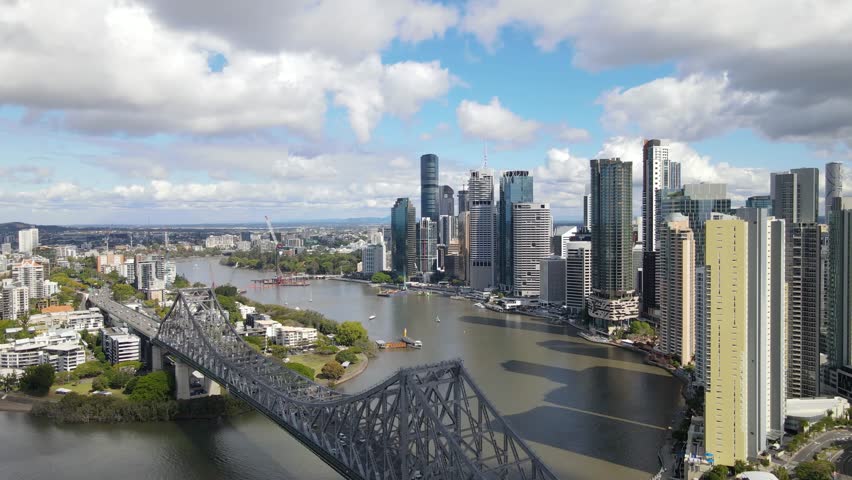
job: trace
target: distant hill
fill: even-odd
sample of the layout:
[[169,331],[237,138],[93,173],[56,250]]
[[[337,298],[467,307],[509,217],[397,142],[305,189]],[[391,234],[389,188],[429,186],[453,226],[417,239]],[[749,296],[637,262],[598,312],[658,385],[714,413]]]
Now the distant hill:
[[56,232],[65,230],[67,228],[53,225],[37,225],[20,222],[8,222],[0,224],[0,236],[16,234],[20,230],[35,227],[44,232]]

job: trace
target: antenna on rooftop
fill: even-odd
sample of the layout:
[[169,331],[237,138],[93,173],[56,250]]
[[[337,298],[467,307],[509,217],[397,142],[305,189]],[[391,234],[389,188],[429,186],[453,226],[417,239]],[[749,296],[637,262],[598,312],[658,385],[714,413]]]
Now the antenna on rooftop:
[[483,164],[483,170],[486,170],[487,168],[487,145],[486,143],[484,147]]

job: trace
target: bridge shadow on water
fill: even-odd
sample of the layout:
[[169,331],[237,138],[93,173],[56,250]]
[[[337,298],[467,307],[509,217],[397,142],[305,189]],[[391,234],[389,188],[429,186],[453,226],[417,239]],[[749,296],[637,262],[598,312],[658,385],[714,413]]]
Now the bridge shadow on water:
[[500,365],[508,372],[539,377],[564,385],[547,393],[543,398],[544,404],[518,414],[505,416],[506,420],[526,439],[633,469],[655,473],[658,467],[657,452],[665,437],[671,417],[679,402],[679,392],[671,387],[676,380],[668,376],[634,371],[612,366],[599,366],[577,370],[511,359]]

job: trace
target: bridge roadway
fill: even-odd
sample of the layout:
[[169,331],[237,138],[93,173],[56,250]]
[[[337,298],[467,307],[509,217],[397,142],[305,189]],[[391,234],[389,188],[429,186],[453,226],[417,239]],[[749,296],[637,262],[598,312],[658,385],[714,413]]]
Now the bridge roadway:
[[[458,360],[401,370],[378,385],[354,395],[345,394],[321,385],[285,367],[281,362],[257,353],[236,332],[210,289],[181,289],[172,309],[151,338],[151,343],[226,388],[231,395],[241,399],[272,420],[345,478],[362,480],[477,479],[557,480],[555,476],[500,416]],[[132,309],[116,307],[116,303],[100,295],[91,302],[142,332],[154,329]]]
[[88,301],[92,304],[108,314],[109,317],[126,324],[138,334],[150,339],[155,337],[160,327],[160,322],[129,307],[113,300],[109,290],[104,289],[102,290],[94,290],[89,294]]

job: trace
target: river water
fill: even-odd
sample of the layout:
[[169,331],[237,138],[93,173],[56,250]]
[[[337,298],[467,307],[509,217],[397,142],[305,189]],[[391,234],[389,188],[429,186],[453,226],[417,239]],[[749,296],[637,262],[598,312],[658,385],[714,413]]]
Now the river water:
[[[647,479],[658,469],[657,452],[676,409],[681,405],[679,382],[664,371],[644,364],[639,354],[614,347],[592,344],[576,336],[570,328],[552,326],[533,318],[478,309],[468,302],[410,293],[383,299],[368,285],[329,280],[314,281],[310,287],[252,289],[251,280],[263,274],[221,266],[216,259],[190,259],[178,263],[178,272],[193,282],[232,284],[248,290],[247,296],[257,301],[316,310],[333,319],[362,321],[373,339],[397,340],[405,328],[411,338],[423,340],[423,350],[382,351],[363,374],[339,387],[346,392],[356,392],[379,382],[401,367],[460,358],[497,409],[561,479]],[[129,425],[56,426],[16,413],[0,413],[0,479],[93,478],[119,475],[123,479],[299,479],[314,480],[338,478],[334,472],[277,426],[256,413],[218,422],[187,422]]]

